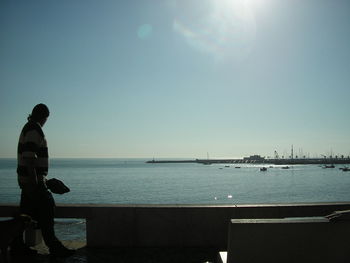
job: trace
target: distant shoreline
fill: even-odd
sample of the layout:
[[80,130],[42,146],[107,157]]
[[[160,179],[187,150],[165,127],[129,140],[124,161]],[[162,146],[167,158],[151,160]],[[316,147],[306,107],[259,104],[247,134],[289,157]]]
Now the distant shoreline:
[[239,163],[243,164],[247,163],[248,164],[263,164],[286,165],[299,165],[316,164],[320,165],[331,164],[350,164],[350,158],[311,158],[295,159],[297,158],[289,159],[268,159],[262,158],[257,160],[245,159],[205,159],[183,160],[157,160],[153,159],[145,162],[148,163],[190,163],[209,164],[226,163],[226,164],[230,163],[235,164]]
[[[90,160],[111,160],[109,161],[115,160],[119,162],[128,162],[137,161],[146,163],[150,164],[173,163],[187,163],[210,164],[262,164],[285,165],[306,165],[310,164],[321,165],[350,165],[350,158],[346,157],[347,158],[292,158],[284,159],[280,158],[278,159],[261,157],[257,159],[252,159],[248,157],[242,158],[234,158],[206,159],[174,158],[164,158],[154,159],[150,160],[146,158],[122,158],[106,157],[108,158],[100,157],[53,157],[49,159],[52,161],[59,160],[67,161]],[[1,157],[0,160],[7,161],[16,162],[18,158],[12,157]]]

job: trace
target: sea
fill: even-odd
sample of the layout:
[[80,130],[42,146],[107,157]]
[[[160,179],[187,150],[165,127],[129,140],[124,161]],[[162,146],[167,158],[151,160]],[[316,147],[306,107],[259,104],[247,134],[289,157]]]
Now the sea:
[[[350,172],[343,172],[340,168],[344,165],[337,165],[333,168],[325,168],[319,165],[293,165],[288,169],[282,169],[282,166],[275,165],[243,164],[217,164],[205,165],[197,163],[146,163],[147,159],[51,159],[48,178],[56,178],[61,180],[70,188],[70,192],[63,195],[54,195],[56,203],[93,204],[229,204],[233,205],[242,204],[298,203],[307,202],[350,202]],[[20,190],[17,183],[16,167],[17,163],[16,159],[0,159],[0,203],[19,203],[20,195]],[[58,236],[64,239],[84,239],[84,221],[80,219],[59,219],[56,224]],[[267,171],[259,171],[262,166],[268,167]]]

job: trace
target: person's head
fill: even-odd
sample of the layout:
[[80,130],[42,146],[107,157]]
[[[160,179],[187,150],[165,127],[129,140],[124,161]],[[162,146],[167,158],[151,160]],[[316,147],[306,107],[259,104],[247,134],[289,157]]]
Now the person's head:
[[41,104],[37,104],[33,109],[31,114],[29,115],[28,120],[29,121],[33,121],[37,122],[42,126],[44,125],[46,121],[49,116],[49,111],[48,107],[44,104],[40,103]]

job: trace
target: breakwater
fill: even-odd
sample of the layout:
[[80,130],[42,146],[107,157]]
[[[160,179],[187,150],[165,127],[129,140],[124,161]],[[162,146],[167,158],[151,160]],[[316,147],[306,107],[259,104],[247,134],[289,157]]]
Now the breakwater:
[[235,164],[239,163],[256,164],[262,164],[285,165],[302,165],[313,164],[322,165],[335,164],[333,165],[340,164],[344,164],[342,165],[350,164],[350,158],[303,158],[277,159],[263,158],[263,157],[255,159],[247,157],[248,158],[236,159],[205,159],[183,160],[152,160],[145,162],[148,163],[188,163],[211,164]]

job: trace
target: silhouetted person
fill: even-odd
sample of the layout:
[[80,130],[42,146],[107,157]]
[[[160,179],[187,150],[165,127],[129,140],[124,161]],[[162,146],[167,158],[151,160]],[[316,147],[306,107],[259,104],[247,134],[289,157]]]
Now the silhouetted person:
[[[24,126],[19,137],[18,148],[17,166],[18,182],[21,190],[20,212],[29,215],[37,221],[41,229],[43,238],[49,249],[51,255],[61,257],[71,256],[75,251],[66,248],[62,244],[56,237],[54,229],[54,213],[55,203],[53,197],[46,184],[46,177],[48,173],[48,166],[49,160],[47,143],[42,128],[46,122],[49,116],[49,108],[44,104],[38,104],[33,109],[28,118],[28,122]],[[18,238],[12,247],[14,252],[18,251],[23,254],[33,254],[32,250],[25,246],[23,242],[23,238]]]

